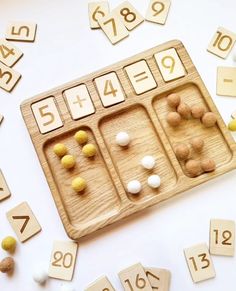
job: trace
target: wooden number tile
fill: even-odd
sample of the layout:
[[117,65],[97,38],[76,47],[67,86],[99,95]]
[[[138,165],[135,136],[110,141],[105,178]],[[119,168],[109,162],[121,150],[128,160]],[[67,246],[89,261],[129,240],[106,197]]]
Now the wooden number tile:
[[210,52],[224,59],[228,56],[233,47],[236,40],[236,34],[222,27],[219,27],[217,31],[214,35],[207,49]]
[[180,78],[186,75],[186,72],[181,60],[176,51],[174,48],[172,48],[155,54],[155,58],[163,78],[166,82]]
[[10,23],[7,29],[6,35],[6,39],[9,40],[19,41],[30,42],[34,42],[36,33],[37,25],[38,24],[26,22],[13,22],[11,23]]
[[32,110],[37,123],[40,131],[43,134],[51,131],[63,126],[63,122],[62,121],[58,110],[53,96],[48,98],[44,99],[33,104],[32,105]]
[[41,231],[41,227],[38,222],[36,218],[28,204],[25,201],[14,208],[7,212],[7,216],[8,220],[10,223],[18,238],[21,242],[24,242],[35,235]]
[[90,285],[84,290],[86,291],[115,291],[115,290],[106,276],[103,277],[97,280]]
[[125,68],[125,69],[134,89],[136,93],[137,94],[141,94],[153,89],[157,87],[157,84],[146,62],[147,61],[142,60],[126,67]]
[[71,281],[73,276],[75,266],[78,247],[78,243],[71,241],[55,241],[53,245],[53,248],[50,262],[49,271],[48,273],[49,277],[64,280]]
[[3,121],[4,117],[4,116],[0,114],[0,126]]
[[111,106],[124,101],[125,99],[125,95],[122,88],[119,80],[116,74],[116,73],[113,72],[102,76],[95,79],[95,83],[100,97],[103,105],[105,107]]
[[146,275],[153,289],[153,290],[164,291],[169,291],[171,275],[169,271],[164,269],[152,268],[145,268]]
[[88,5],[89,17],[90,23],[90,27],[93,29],[100,28],[100,26],[98,22],[98,18],[100,18],[106,16],[109,12],[109,6],[108,1],[103,1],[99,2],[90,2]]
[[1,88],[7,91],[7,92],[11,92],[21,77],[21,74],[10,68],[6,66],[2,63],[0,61],[0,88]]
[[1,201],[11,196],[11,194],[8,186],[5,179],[3,174],[1,170],[0,171],[0,201]]
[[199,244],[184,250],[185,256],[192,278],[195,283],[209,279],[215,277],[215,272],[214,268],[208,248],[206,244]]
[[112,12],[113,13],[110,13],[104,17],[103,18],[99,18],[98,21],[99,24],[102,29],[113,45],[117,43],[123,39],[127,37],[128,37],[129,33],[125,26],[118,15],[116,13]]
[[236,110],[232,112],[231,117],[232,119],[236,119]]
[[230,256],[234,256],[235,242],[235,223],[234,221],[226,220],[212,219],[210,225],[210,253],[216,255]]
[[217,95],[226,96],[231,96],[236,97],[236,67],[218,67],[217,72]]
[[140,263],[138,263],[124,270],[123,270],[119,273],[119,277],[123,286],[125,291],[131,291],[129,290],[136,291],[141,291],[139,290],[146,291],[152,291],[152,288],[147,277],[145,273],[145,271]]
[[82,84],[76,87],[69,89],[64,92],[66,99],[71,115],[74,120],[76,120],[94,113],[95,111],[92,101],[86,86]]
[[23,53],[15,46],[11,43],[3,39],[0,39],[0,62],[4,63],[6,66],[11,67],[23,56]]
[[169,11],[171,3],[171,1],[169,0],[151,0],[146,14],[146,20],[152,22],[160,24],[165,24]]
[[128,2],[130,1],[125,1],[117,7],[114,11],[117,13],[124,24],[129,31],[133,30],[136,27],[141,24],[144,20],[144,19],[140,13]]

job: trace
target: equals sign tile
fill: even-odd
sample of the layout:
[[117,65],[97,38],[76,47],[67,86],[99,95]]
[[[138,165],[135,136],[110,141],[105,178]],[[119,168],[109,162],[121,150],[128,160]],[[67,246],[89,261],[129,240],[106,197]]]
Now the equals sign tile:
[[138,82],[142,81],[146,79],[148,79],[147,73],[145,72],[146,71],[142,72],[138,74],[134,75],[134,79],[137,79],[134,81]]
[[224,79],[224,82],[227,83],[233,83],[233,79]]

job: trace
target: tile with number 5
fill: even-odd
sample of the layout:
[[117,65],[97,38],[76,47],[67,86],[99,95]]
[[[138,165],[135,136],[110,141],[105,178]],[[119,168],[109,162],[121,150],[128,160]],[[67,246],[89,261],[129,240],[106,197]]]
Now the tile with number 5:
[[34,42],[36,33],[37,25],[37,24],[29,22],[11,22],[7,28],[6,37],[7,40],[19,41],[28,42]]

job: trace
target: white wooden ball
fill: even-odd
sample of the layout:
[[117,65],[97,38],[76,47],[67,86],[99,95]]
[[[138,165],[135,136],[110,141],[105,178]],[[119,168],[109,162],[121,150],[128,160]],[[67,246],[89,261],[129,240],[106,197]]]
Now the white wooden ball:
[[141,191],[142,187],[140,182],[137,180],[133,180],[129,182],[127,186],[128,192],[132,194],[137,194]]
[[41,285],[42,285],[46,282],[48,278],[48,274],[44,266],[40,265],[36,266],[35,265],[33,272],[33,280],[37,283]]
[[157,175],[151,175],[150,177],[149,175],[148,181],[148,185],[152,188],[158,188],[161,184],[161,180],[159,176]]
[[118,145],[123,147],[128,145],[130,142],[130,138],[128,133],[126,132],[119,132],[116,136],[116,142]]
[[146,156],[145,155],[141,161],[142,166],[147,169],[153,169],[155,165],[156,162],[154,157],[149,155]]

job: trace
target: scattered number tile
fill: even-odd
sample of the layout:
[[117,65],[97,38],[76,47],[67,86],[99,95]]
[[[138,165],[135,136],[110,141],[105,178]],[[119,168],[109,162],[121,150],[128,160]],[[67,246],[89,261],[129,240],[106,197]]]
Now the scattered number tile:
[[95,79],[95,83],[100,97],[103,105],[105,107],[111,106],[124,101],[125,100],[125,96],[119,80],[116,74],[116,73],[113,72],[102,76]]
[[2,63],[0,61],[0,88],[1,88],[7,91],[7,92],[11,92],[21,77],[21,74],[10,68],[6,66]]
[[70,241],[55,241],[53,245],[53,248],[51,258],[48,275],[52,278],[55,278],[63,280],[71,281],[73,276],[76,260],[77,255],[78,245],[76,242]]
[[26,22],[13,22],[11,23],[10,23],[7,29],[6,35],[6,39],[9,40],[19,41],[30,42],[34,42],[36,33],[37,25],[38,24]]
[[157,86],[156,82],[146,62],[147,61],[142,60],[126,67],[125,68],[126,71],[131,82],[136,93],[137,94],[141,94],[151,90],[152,89],[156,88]]
[[207,50],[212,53],[224,59],[228,56],[234,45],[236,40],[236,34],[222,27],[219,27],[217,31],[214,35],[209,45]]
[[115,290],[106,276],[103,277],[97,280],[90,285],[84,290],[86,291],[115,291]]
[[218,67],[217,72],[217,95],[226,96],[231,96],[236,97],[236,67]]
[[16,46],[9,42],[3,39],[0,39],[0,62],[4,63],[6,66],[11,67],[23,56],[23,54]]
[[130,31],[132,30],[139,25],[144,21],[144,19],[140,13],[128,2],[130,1],[126,1],[121,4],[114,10],[120,18],[128,30]]
[[232,119],[236,119],[236,111],[233,111],[231,115]]
[[28,204],[25,201],[14,208],[7,212],[7,216],[8,220],[10,223],[18,238],[21,242],[24,242],[41,231],[41,227]]
[[169,271],[165,269],[151,268],[145,268],[146,275],[153,289],[153,290],[168,291],[169,291],[171,275]]
[[184,67],[175,49],[173,48],[155,54],[155,58],[163,78],[166,82],[180,78],[186,75],[186,72]]
[[5,179],[3,174],[1,170],[0,171],[0,201],[1,201],[11,196],[11,194],[8,186]]
[[235,242],[235,222],[230,220],[226,220],[212,219],[210,225],[210,253],[215,255],[230,256],[234,256]]
[[37,123],[41,133],[46,133],[56,129],[63,126],[63,122],[62,121],[58,110],[53,96],[48,98],[44,99],[33,104],[32,106],[32,110]]
[[108,1],[101,1],[99,2],[90,2],[88,5],[89,17],[90,23],[90,27],[93,29],[100,28],[100,26],[97,20],[102,17],[106,16],[109,12],[109,6]]
[[67,90],[64,93],[71,115],[74,120],[87,116],[94,113],[95,111],[92,101],[86,86],[87,85],[80,85]]
[[195,283],[202,281],[204,281],[215,277],[215,272],[214,268],[208,248],[206,244],[199,244],[184,250],[185,256],[192,278]]
[[157,0],[151,0],[146,14],[146,20],[152,22],[160,24],[165,24],[169,11],[171,3],[171,1],[169,0],[161,0],[155,1]]

